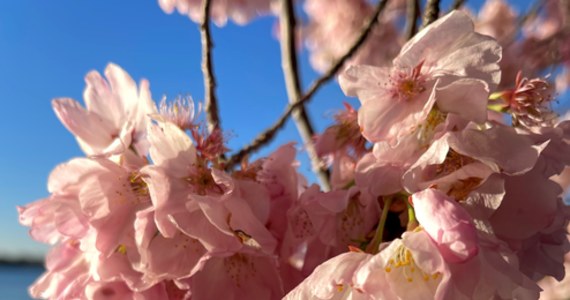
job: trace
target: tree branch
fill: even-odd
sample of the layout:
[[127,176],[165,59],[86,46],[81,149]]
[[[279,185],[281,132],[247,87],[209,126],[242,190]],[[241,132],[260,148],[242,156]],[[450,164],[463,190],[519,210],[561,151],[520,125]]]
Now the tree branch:
[[305,104],[311,98],[304,98],[304,102],[303,100],[287,106],[285,111],[273,125],[260,134],[249,144],[237,152],[229,158],[226,164],[226,168],[231,168],[242,161],[245,157],[254,152],[271,141],[272,141],[278,131],[282,129],[288,119],[292,114],[293,111],[298,108]]
[[426,6],[424,13],[423,20],[422,29],[426,27],[433,22],[439,17],[440,7],[440,0],[428,0]]
[[213,73],[212,52],[213,45],[210,32],[210,14],[211,0],[204,0],[202,4],[202,20],[200,24],[200,28],[202,51],[202,69],[204,81],[205,99],[205,109],[208,126],[208,130],[210,133],[216,129],[219,129],[220,125],[220,121],[219,112],[216,95],[216,80]]
[[312,83],[308,90],[305,94],[303,98],[311,98],[322,85],[332,79],[336,73],[340,70],[346,61],[351,58],[364,43],[370,34],[377,23],[379,18],[380,13],[385,9],[388,0],[381,0],[378,4],[373,14],[364,28],[362,32],[358,38],[346,53],[340,58],[337,61],[330,69],[317,80]]
[[406,10],[407,8],[406,35],[406,40],[408,40],[412,38],[415,34],[417,30],[417,19],[419,12],[419,1],[417,0],[407,0],[407,5]]
[[[296,53],[295,38],[296,19],[292,0],[281,0],[280,28],[281,38],[281,55],[282,67],[284,75],[289,102],[293,104],[299,102],[302,96],[300,77],[298,69],[298,62]],[[314,130],[306,111],[304,105],[301,105],[292,111],[292,115],[299,133],[307,150],[311,162],[312,168],[320,183],[322,188],[326,191],[330,190],[329,174],[324,164],[318,156],[313,140],[314,134]]]
[[380,13],[385,9],[388,0],[381,0],[378,4],[374,12],[358,38],[346,53],[324,74],[318,79],[313,82],[305,94],[301,97],[299,101],[286,107],[285,111],[275,123],[256,137],[252,142],[240,150],[229,158],[226,166],[228,169],[233,167],[237,164],[241,162],[243,158],[256,151],[271,141],[279,130],[283,128],[287,120],[295,109],[309,102],[322,85],[330,80],[341,68],[348,59],[353,56],[356,52],[364,43],[372,31],[373,27],[377,24]]
[[466,0],[454,0],[453,4],[452,5],[452,10],[456,10],[460,8],[465,4]]

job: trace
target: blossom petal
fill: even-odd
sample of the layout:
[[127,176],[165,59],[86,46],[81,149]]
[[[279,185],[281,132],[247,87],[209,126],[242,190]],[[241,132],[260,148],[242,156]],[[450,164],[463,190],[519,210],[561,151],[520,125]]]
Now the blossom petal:
[[467,260],[477,254],[478,250],[478,242],[476,230],[471,218],[467,211],[451,198],[441,192],[434,189],[427,189],[412,195],[413,203],[416,216],[421,225],[435,242],[446,261],[454,263],[459,263]]
[[401,53],[394,61],[394,65],[412,67],[416,66],[423,60],[426,66],[436,70],[444,70],[445,74],[481,79],[489,85],[489,90],[494,90],[499,82],[501,73],[498,63],[501,58],[502,49],[498,43],[492,38],[475,32],[473,22],[464,12],[452,11],[415,35],[402,49]]
[[436,100],[437,106],[441,111],[458,114],[465,119],[479,123],[485,122],[487,117],[487,107],[489,90],[486,82],[476,79],[460,79],[444,87],[437,90],[436,95]]
[[57,116],[67,129],[90,146],[96,151],[104,148],[114,139],[113,135],[118,133],[111,132],[109,128],[101,117],[85,110],[79,103],[72,99],[66,98],[60,98],[52,101],[53,108]]

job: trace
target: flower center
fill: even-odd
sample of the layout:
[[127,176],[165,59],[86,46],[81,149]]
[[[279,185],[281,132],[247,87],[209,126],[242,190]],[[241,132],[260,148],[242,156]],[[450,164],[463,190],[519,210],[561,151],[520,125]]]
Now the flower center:
[[470,177],[466,179],[460,180],[452,185],[447,194],[452,197],[458,201],[465,200],[470,193],[478,187],[479,187],[483,179],[475,177]]
[[495,93],[491,96],[491,100],[503,99],[504,103],[501,108],[503,112],[507,111],[511,113],[513,125],[517,127],[521,126],[525,127],[546,126],[552,126],[557,117],[556,113],[552,110],[551,105],[554,91],[552,87],[546,80],[539,78],[530,79],[523,77],[520,71],[517,74],[514,88]]
[[476,161],[474,159],[463,155],[457,152],[452,149],[450,149],[445,160],[442,164],[438,165],[436,169],[436,175],[441,176],[445,176],[450,174],[460,169],[464,166]]
[[416,96],[420,94],[426,90],[425,85],[427,79],[425,75],[421,73],[421,69],[423,65],[423,61],[415,67],[410,70],[396,69],[390,76],[389,82],[391,87],[390,89],[392,96],[400,101],[410,101]]
[[185,179],[194,189],[197,194],[202,196],[206,195],[210,193],[221,195],[224,191],[215,181],[209,168],[201,163],[197,163],[192,169],[193,169],[190,175]]
[[388,273],[394,272],[399,272],[404,277],[406,281],[410,283],[414,282],[414,279],[418,280],[419,279],[427,282],[431,280],[438,280],[440,276],[440,273],[429,274],[425,273],[422,269],[417,266],[409,249],[402,245],[400,245],[394,252],[392,256],[388,261],[385,267],[385,271]]
[[162,117],[171,122],[175,124],[180,128],[184,130],[188,129],[192,129],[194,126],[194,121],[195,109],[194,104],[191,98],[186,98],[178,97],[173,103],[169,104],[166,102],[166,98],[163,98],[159,106],[159,113]]
[[142,178],[141,174],[137,171],[134,171],[127,174],[127,176],[119,178],[120,185],[118,185],[115,191],[115,197],[113,197],[113,202],[118,205],[136,205],[150,202],[148,185]]
[[148,196],[149,192],[148,187],[146,183],[138,172],[131,172],[129,175],[129,184],[131,188],[135,195],[140,196]]

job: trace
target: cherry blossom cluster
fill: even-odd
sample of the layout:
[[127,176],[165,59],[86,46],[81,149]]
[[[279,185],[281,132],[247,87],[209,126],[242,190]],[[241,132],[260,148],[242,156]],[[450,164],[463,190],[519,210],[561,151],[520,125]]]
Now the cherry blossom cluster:
[[[475,32],[468,16],[459,12],[452,12],[434,23],[405,44],[390,68],[355,64],[339,77],[340,86],[347,95],[357,97],[362,105],[357,112],[351,107],[338,115],[337,124],[329,128],[319,140],[320,151],[333,157],[332,176],[335,189],[342,190],[348,188],[356,193],[377,199],[383,216],[378,223],[386,233],[376,235],[367,246],[355,247],[319,265],[315,271],[288,295],[290,299],[537,299],[541,290],[535,282],[548,275],[560,280],[564,277],[563,259],[569,248],[566,229],[570,212],[561,199],[562,187],[550,177],[560,174],[570,162],[568,121],[554,122],[546,102],[552,100],[552,90],[545,80],[516,77],[514,88],[502,91],[497,90],[501,77],[500,61],[502,53],[500,45],[493,38]],[[506,124],[489,109],[512,115],[512,124]],[[357,138],[359,129],[368,144]],[[391,231],[401,232],[395,239]]]
[[[452,10],[405,42],[397,25],[405,11],[403,1],[394,1],[362,47],[337,77],[345,96],[359,99],[358,109],[347,103],[335,116],[335,123],[314,139],[317,151],[331,172],[331,191],[324,191],[316,184],[310,184],[297,170],[295,145],[285,144],[266,157],[251,162],[245,159],[237,169],[226,165],[224,135],[218,128],[209,132],[198,118],[199,110],[190,98],[154,103],[147,80],[137,83],[120,67],[110,63],[103,76],[94,70],[85,77],[84,107],[71,98],[54,99],[53,108],[64,126],[75,136],[86,157],[74,159],[55,168],[48,180],[49,197],[19,208],[20,222],[29,227],[33,239],[54,245],[46,259],[46,272],[29,288],[33,297],[55,299],[531,299],[539,299],[542,290],[565,278],[564,260],[570,250],[567,230],[570,210],[561,199],[570,177],[565,170],[570,164],[570,119],[556,116],[551,104],[570,78],[566,69],[560,70],[554,84],[539,75],[554,61],[545,51],[570,64],[568,14],[561,13],[561,1],[546,1],[546,9],[525,26],[523,38],[517,38],[516,14],[505,2],[488,0],[478,17]],[[374,9],[367,0],[307,0],[304,5],[309,21],[303,32],[314,68],[323,72],[346,51]],[[240,24],[271,11],[272,0],[213,1],[212,19],[221,26],[231,19]],[[159,0],[161,7],[169,13],[175,9],[195,20],[200,20],[202,0]]]
[[192,101],[180,99],[169,104],[164,102],[157,108],[151,98],[148,82],[142,81],[138,87],[131,77],[120,67],[110,64],[105,71],[106,80],[97,71],[86,75],[85,108],[72,99],[55,99],[52,105],[61,121],[75,136],[88,157],[74,159],[57,167],[47,180],[50,197],[20,208],[20,222],[31,227],[31,236],[38,240],[56,245],[46,259],[47,272],[29,289],[34,297],[61,299],[186,299],[191,295],[193,299],[271,299],[281,297],[284,292],[278,265],[278,246],[286,232],[287,222],[283,213],[297,197],[302,179],[295,171],[295,150],[292,145],[283,146],[271,157],[245,165],[238,172],[226,173],[217,158],[226,151],[220,131],[205,133],[194,119],[195,109]]

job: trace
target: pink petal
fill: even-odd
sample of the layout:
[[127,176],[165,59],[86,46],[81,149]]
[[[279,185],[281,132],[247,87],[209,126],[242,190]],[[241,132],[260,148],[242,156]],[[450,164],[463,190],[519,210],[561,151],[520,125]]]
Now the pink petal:
[[185,235],[181,232],[176,233],[174,237],[170,238],[166,238],[160,234],[154,222],[154,213],[151,207],[138,213],[134,225],[136,229],[136,239],[138,248],[141,255],[141,262],[138,268],[141,271],[149,278],[145,279],[157,282],[167,279],[175,279],[188,277],[192,275],[200,269],[205,261],[203,258],[206,253],[206,250],[199,241]]
[[104,122],[109,124],[110,128],[114,128],[117,129],[121,127],[122,123],[126,118],[123,106],[121,104],[120,100],[113,94],[106,80],[102,78],[98,71],[91,71],[85,76],[86,86],[83,95],[87,109],[92,112],[98,115]]
[[501,58],[501,47],[495,40],[490,37],[476,33],[472,21],[463,11],[454,11],[439,19],[417,34],[403,46],[399,56],[394,61],[394,66],[415,67],[423,60],[426,66],[443,73],[479,79],[487,83],[490,90],[494,90],[499,82],[501,74],[498,63]]
[[134,113],[139,100],[137,87],[136,83],[128,73],[120,67],[118,65],[110,63],[105,70],[105,75],[108,79],[110,88],[116,96],[119,103],[122,107],[122,110],[126,116],[133,116]]
[[428,189],[412,195],[413,203],[416,216],[421,225],[434,241],[437,245],[445,260],[452,263],[458,263],[466,261],[478,253],[478,244],[477,233],[471,217],[466,210],[462,207],[453,199],[439,191],[434,189]]
[[539,148],[532,145],[532,141],[527,137],[519,134],[511,127],[498,125],[486,130],[468,129],[452,134],[449,139],[450,146],[459,153],[467,156],[472,157],[484,162],[491,162],[499,166],[502,172],[512,175],[525,173],[531,169],[535,164],[538,158],[539,152]]
[[149,123],[148,128],[148,139],[150,143],[150,155],[155,165],[160,166],[164,166],[169,172],[176,176],[181,177],[188,175],[189,168],[194,164],[196,157],[196,151],[189,136],[174,124],[167,122],[157,122],[157,124]]
[[368,190],[373,196],[378,196],[394,194],[402,189],[402,183],[401,183],[403,172],[403,168],[399,166],[386,163],[377,162],[375,157],[370,153],[364,156],[358,163],[356,167],[355,180],[357,186],[364,190]]
[[392,96],[386,87],[389,74],[386,69],[369,66],[352,66],[339,77],[339,83],[347,95],[358,97],[362,104],[358,114],[358,122],[361,128],[363,136],[370,141],[375,142],[386,141],[395,146],[402,138],[415,130],[427,117],[435,101],[435,89],[437,82],[430,81],[426,83],[425,91],[421,93],[409,101],[400,101]]
[[288,300],[305,299],[331,299],[336,296],[342,295],[353,283],[353,277],[362,264],[372,257],[368,254],[359,252],[348,252],[337,256],[323,263],[314,270],[312,274],[286,296],[283,298]]
[[119,132],[113,132],[100,116],[84,110],[76,101],[68,98],[54,99],[51,103],[56,114],[65,127],[80,139],[91,147],[94,147],[95,155],[103,149],[115,138],[112,136]]
[[478,123],[482,123],[486,121],[487,115],[487,107],[489,90],[486,82],[476,79],[460,79],[436,91],[436,99],[437,107],[442,111],[457,114],[463,118]]

